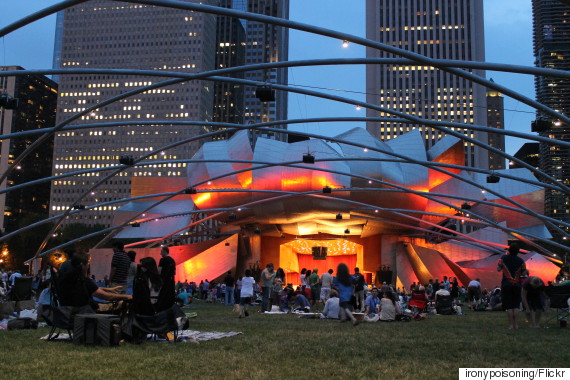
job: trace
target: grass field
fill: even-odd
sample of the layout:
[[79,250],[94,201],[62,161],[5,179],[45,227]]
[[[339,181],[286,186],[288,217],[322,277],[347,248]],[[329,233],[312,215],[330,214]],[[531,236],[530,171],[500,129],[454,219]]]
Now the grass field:
[[190,329],[204,331],[239,331],[244,334],[233,337],[199,343],[166,343],[154,342],[137,345],[127,344],[112,348],[77,346],[67,342],[48,342],[38,339],[48,333],[47,328],[18,331],[0,331],[0,378],[7,379],[263,379],[271,380],[308,378],[315,379],[457,379],[460,367],[568,367],[568,344],[570,329],[562,329],[552,323],[545,329],[533,329],[525,327],[517,331],[508,331],[506,317],[502,312],[471,312],[464,316],[430,316],[423,321],[361,324],[355,327],[350,324],[336,321],[300,319],[294,315],[267,315],[251,312],[250,317],[240,320],[230,307],[202,303],[196,301],[191,311],[198,312],[198,317],[191,320]]

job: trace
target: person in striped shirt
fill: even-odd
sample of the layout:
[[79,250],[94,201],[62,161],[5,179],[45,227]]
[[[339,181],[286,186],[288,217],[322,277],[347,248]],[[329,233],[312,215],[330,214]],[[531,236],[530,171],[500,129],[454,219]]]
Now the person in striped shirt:
[[110,283],[110,287],[114,287],[121,286],[120,294],[125,294],[127,290],[127,281],[129,270],[131,264],[131,260],[127,254],[124,250],[124,244],[121,242],[115,242],[113,245],[113,249],[114,253],[112,258],[110,276],[109,274]]

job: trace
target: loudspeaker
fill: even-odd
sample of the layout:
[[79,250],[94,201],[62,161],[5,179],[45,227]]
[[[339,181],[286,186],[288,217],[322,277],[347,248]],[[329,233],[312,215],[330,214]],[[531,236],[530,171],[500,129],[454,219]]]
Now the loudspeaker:
[[531,124],[531,131],[534,132],[543,132],[547,131],[552,128],[552,122],[545,120],[538,119],[538,120],[533,121]]
[[312,247],[312,251],[313,259],[316,260],[326,260],[327,252],[327,247]]
[[265,87],[260,87],[256,88],[255,95],[260,101],[264,102],[275,101],[275,91],[269,87],[267,86],[263,86]]

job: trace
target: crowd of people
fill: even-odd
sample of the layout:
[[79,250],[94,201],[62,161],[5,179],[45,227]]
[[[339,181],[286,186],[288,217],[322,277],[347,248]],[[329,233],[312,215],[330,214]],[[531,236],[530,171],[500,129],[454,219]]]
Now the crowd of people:
[[[57,273],[60,305],[73,307],[92,306],[95,311],[99,306],[98,301],[131,300],[133,293],[143,294],[145,301],[135,304],[136,312],[150,315],[178,303],[181,307],[196,299],[233,306],[241,319],[249,316],[249,306],[259,305],[258,313],[285,312],[319,313],[322,317],[347,321],[355,325],[361,322],[392,321],[403,319],[407,315],[417,316],[423,313],[463,314],[463,308],[469,307],[473,310],[506,310],[510,329],[519,329],[518,314],[522,307],[531,326],[539,327],[542,313],[548,305],[544,282],[538,277],[529,275],[523,260],[518,255],[519,249],[513,245],[499,261],[497,270],[502,272],[502,284],[491,289],[483,288],[479,279],[473,279],[466,285],[460,285],[456,277],[443,276],[441,281],[437,278],[424,283],[413,283],[406,289],[397,288],[391,284],[382,283],[377,287],[366,283],[365,277],[357,267],[351,272],[346,264],[340,263],[334,272],[332,268],[320,275],[318,269],[302,269],[300,273],[300,284],[295,286],[287,281],[284,270],[270,263],[261,271],[246,270],[243,276],[234,277],[231,270],[215,281],[203,280],[198,283],[185,281],[174,282],[176,266],[166,246],[161,249],[161,258],[158,263],[151,257],[142,258],[137,265],[135,251],[125,251],[121,242],[114,245],[109,273],[99,283],[89,272],[90,255],[82,252],[70,252],[67,259],[56,272],[52,269],[42,271],[34,278],[33,287],[37,294],[40,305],[51,303],[49,281],[53,273]],[[21,273],[1,271],[0,295],[7,295]]]

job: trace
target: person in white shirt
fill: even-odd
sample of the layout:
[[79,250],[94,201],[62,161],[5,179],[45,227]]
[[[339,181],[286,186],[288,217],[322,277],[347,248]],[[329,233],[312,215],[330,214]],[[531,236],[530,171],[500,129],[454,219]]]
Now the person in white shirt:
[[328,272],[324,273],[321,277],[321,285],[320,298],[323,303],[327,303],[325,302],[330,298],[330,294],[332,287],[333,279],[333,275],[332,277],[333,270],[329,268]]
[[333,289],[330,292],[330,298],[326,302],[322,314],[323,318],[332,319],[340,319],[340,311],[339,300],[337,291]]
[[481,285],[478,278],[475,280],[473,280],[469,282],[468,287],[468,298],[469,302],[473,303],[479,303],[482,297],[482,292]]
[[443,283],[440,284],[440,288],[435,294],[435,299],[437,302],[437,297],[440,296],[449,296],[450,294],[450,292],[445,288],[445,284]]
[[255,281],[251,274],[251,270],[247,269],[244,276],[241,281],[240,304],[240,311],[239,318],[247,317],[249,314],[247,310],[247,306],[251,303],[251,300],[254,294],[254,289]]

